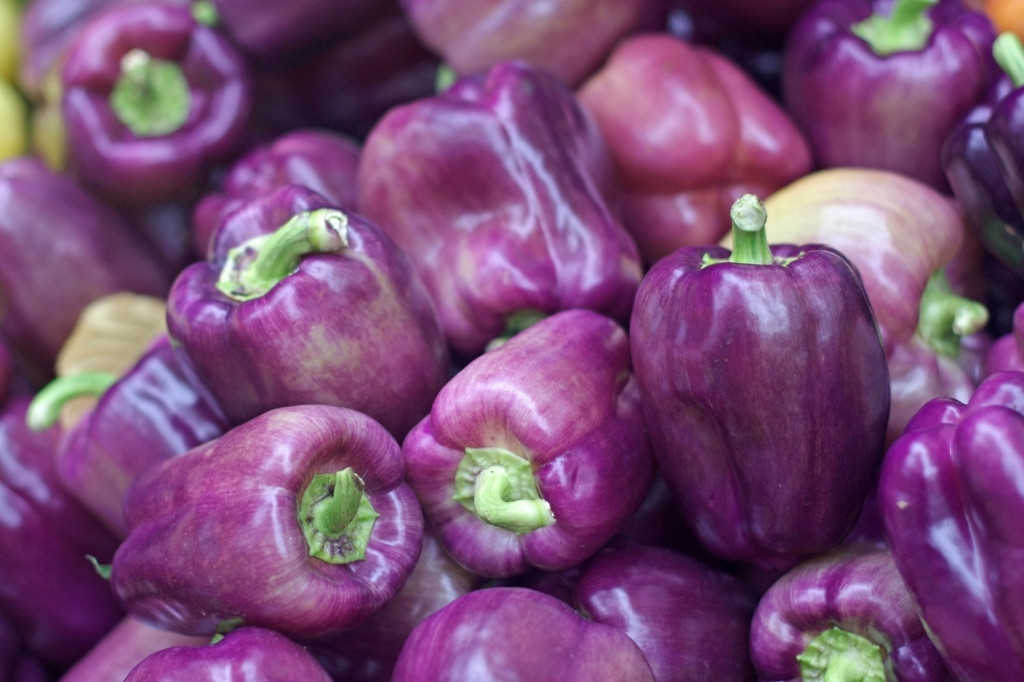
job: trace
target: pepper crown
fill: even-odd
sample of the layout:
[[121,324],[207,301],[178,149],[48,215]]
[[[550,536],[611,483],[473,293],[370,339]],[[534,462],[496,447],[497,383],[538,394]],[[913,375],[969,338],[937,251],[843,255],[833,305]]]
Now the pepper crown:
[[989,311],[983,304],[958,295],[953,292],[943,270],[937,270],[930,277],[921,298],[917,332],[937,355],[955,357],[959,354],[961,337],[979,331],[988,323]]
[[107,372],[84,372],[70,376],[56,378],[36,393],[29,405],[26,416],[26,422],[29,428],[36,431],[45,430],[56,423],[65,404],[71,399],[82,396],[100,396],[118,380],[118,375]]
[[156,58],[141,48],[134,48],[125,53],[121,61],[121,72],[116,81],[109,97],[110,107],[117,117],[131,132],[140,137],[164,136],[179,130],[187,120],[191,104],[191,96],[189,84],[180,65],[173,61]]
[[528,460],[505,449],[496,448],[466,448],[464,457],[460,461],[455,474],[453,498],[486,523],[517,533],[526,533],[553,524],[555,520],[548,502],[541,497],[536,485],[531,464]]
[[867,18],[849,27],[855,35],[865,41],[877,55],[884,56],[903,51],[921,50],[928,42],[935,27],[927,12],[939,0],[897,0],[888,16],[874,13]]
[[299,502],[298,519],[307,541],[310,555],[332,564],[344,564],[364,559],[369,540],[378,515],[365,491],[362,479],[349,467],[334,473],[323,473],[314,475],[304,491]]
[[818,681],[825,682],[886,682],[887,676],[880,647],[864,637],[836,627],[832,627],[811,640],[803,652],[797,656],[801,671],[801,679],[808,682]]

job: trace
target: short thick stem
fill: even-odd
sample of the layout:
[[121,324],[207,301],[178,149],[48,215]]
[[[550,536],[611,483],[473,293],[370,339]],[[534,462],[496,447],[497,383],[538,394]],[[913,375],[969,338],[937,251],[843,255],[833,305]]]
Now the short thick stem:
[[824,682],[886,682],[887,676],[881,648],[863,636],[834,627],[821,633],[809,642],[804,651],[797,656],[801,670],[801,679],[807,682],[815,681]]
[[767,216],[763,203],[755,195],[745,194],[735,201],[730,210],[733,246],[729,262],[736,263],[764,265],[774,263],[768,242],[765,229]]
[[537,488],[531,464],[528,460],[502,448],[466,448],[465,453],[456,470],[453,498],[486,523],[517,533],[527,533],[553,524],[555,520],[549,503],[542,498]]
[[988,309],[981,303],[961,296],[953,292],[943,271],[937,270],[930,278],[921,297],[917,333],[936,354],[947,357],[956,357],[960,354],[961,337],[981,330],[987,323],[989,318]]
[[1003,32],[998,35],[993,44],[993,55],[996,61],[1009,78],[1015,88],[1024,87],[1024,45],[1016,34],[1011,32]]
[[298,517],[309,547],[309,555],[334,564],[350,563],[364,558],[375,521],[379,517],[365,493],[362,479],[349,467],[338,472],[314,475],[302,495],[299,504]]
[[884,56],[897,52],[919,50],[925,47],[934,29],[933,23],[928,15],[928,11],[939,0],[897,0],[888,16],[876,14],[850,26],[852,32],[867,43],[876,54]]
[[187,121],[191,104],[190,86],[179,63],[153,57],[144,50],[137,48],[128,51],[121,59],[121,72],[112,89],[109,100],[111,109],[122,123],[138,137],[152,137],[168,135],[182,128]]
[[44,430],[54,425],[60,417],[60,413],[65,404],[73,398],[84,396],[100,396],[118,380],[118,375],[107,372],[83,372],[72,376],[60,377],[53,380],[36,393],[29,405],[25,421],[31,430]]

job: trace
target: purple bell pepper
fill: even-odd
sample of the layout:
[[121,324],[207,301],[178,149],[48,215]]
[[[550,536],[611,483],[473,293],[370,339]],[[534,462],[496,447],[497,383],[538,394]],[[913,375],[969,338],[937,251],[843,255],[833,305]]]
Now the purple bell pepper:
[[58,350],[71,332],[82,310],[92,301],[113,292],[127,291],[164,297],[172,279],[158,259],[128,227],[117,213],[94,198],[71,179],[50,169],[34,158],[22,157],[0,163],[0,251],[5,255],[0,264],[0,298],[4,303],[0,319],[0,329],[11,350],[22,357],[27,372],[38,382],[51,379]]
[[1022,516],[1024,512],[1024,485],[1020,474],[1024,465],[1024,373],[1007,370],[987,377],[966,402],[940,397],[927,402],[915,415],[900,438],[889,447],[882,465],[879,487],[879,501],[887,538],[898,569],[917,604],[929,633],[956,679],[978,681],[1024,679],[1024,583],[1021,579]]
[[988,17],[957,0],[818,0],[803,13],[787,37],[781,75],[783,102],[806,133],[820,167],[862,166],[899,172],[945,192],[948,187],[939,152],[947,136],[989,89],[998,72],[990,51],[996,33]]
[[429,414],[409,434],[403,444],[408,480],[450,554],[470,571],[493,578],[521,574],[534,567],[549,570],[562,570],[585,560],[611,538],[642,503],[654,477],[654,463],[644,426],[639,394],[630,370],[629,346],[624,329],[612,320],[588,309],[562,311],[531,325],[498,347],[473,360],[442,388]]
[[449,344],[459,354],[471,357],[479,354],[517,315],[577,308],[595,309],[624,323],[643,270],[636,246],[605,200],[613,184],[608,156],[600,132],[568,88],[540,69],[522,62],[502,62],[478,78],[463,78],[439,95],[394,108],[379,121],[364,143],[359,170],[359,207],[409,254],[435,301]]
[[81,395],[98,396],[98,400],[85,416],[64,433],[55,453],[58,476],[71,493],[119,537],[124,537],[128,531],[123,512],[123,498],[132,481],[148,467],[220,436],[231,427],[220,408],[189,366],[186,358],[172,347],[166,335],[158,339],[130,370],[120,377],[106,372],[88,372],[56,379],[39,392],[33,400],[29,414],[30,425],[37,428],[55,424],[62,406],[72,398]]
[[491,587],[473,591],[458,598],[417,625],[402,649],[391,682],[534,682],[538,680],[558,680],[562,682],[589,682],[600,679],[606,682],[651,682],[655,679],[638,646],[625,634],[613,627],[585,619],[557,598],[525,587]]
[[359,410],[379,421],[399,439],[428,412],[435,395],[449,376],[448,351],[433,303],[406,255],[374,224],[356,213],[346,213],[307,188],[284,186],[264,198],[254,199],[228,215],[213,238],[214,260],[194,263],[179,274],[168,296],[168,331],[233,423],[241,423],[271,408],[306,403],[339,405]]
[[750,194],[733,205],[733,247],[684,247],[654,264],[641,285],[630,327],[632,359],[659,468],[701,544],[715,556],[768,568],[788,568],[804,557],[836,545],[850,529],[875,478],[883,452],[890,397],[886,357],[867,295],[857,270],[841,252],[823,245],[767,245],[764,205]]
[[151,466],[134,480],[124,500],[129,533],[117,550],[110,567],[111,588],[129,613],[151,624],[186,634],[207,635],[242,624],[265,627],[297,639],[320,637],[353,627],[395,597],[413,569],[421,548],[423,516],[412,490],[405,484],[400,446],[378,422],[354,410],[320,404],[273,409],[186,453]]
[[912,597],[887,549],[858,545],[845,547],[810,559],[788,572],[769,587],[759,602],[750,627],[751,655],[760,680],[767,682],[798,682],[802,680],[897,680],[901,682],[942,682],[951,678],[938,651],[928,637]]
[[985,126],[985,138],[989,144],[1004,183],[1005,188],[1012,200],[1012,205],[999,213],[1007,218],[1002,237],[1010,243],[1004,249],[1013,254],[1012,259],[1004,258],[1018,276],[1024,277],[1024,256],[1020,255],[1024,246],[1024,144],[1020,143],[1021,131],[1024,127],[1024,50],[1019,37],[1011,33],[1005,33],[997,38],[993,51],[1013,87],[995,102]]
[[124,678],[124,682],[245,682],[256,680],[263,682],[331,682],[331,678],[310,652],[281,633],[259,627],[243,627],[227,633],[223,638],[204,646],[180,646],[168,648],[151,654],[138,663]]
[[218,191],[207,194],[196,203],[193,212],[193,239],[197,251],[203,259],[211,257],[209,249],[211,237],[231,211],[282,186],[297,185],[309,188],[344,210],[354,210],[356,206],[356,181],[360,146],[356,140],[346,135],[325,129],[304,128],[292,130],[250,150],[232,163],[225,176]]
[[241,147],[251,104],[251,86],[248,66],[236,47],[216,30],[199,22],[188,8],[169,3],[149,2],[111,8],[92,17],[78,32],[70,46],[61,74],[62,100],[69,168],[91,190],[114,203],[136,205],[196,194],[212,166],[231,158]]
[[612,626],[622,631],[639,645],[658,682],[738,682],[756,679],[748,652],[748,633],[756,602],[753,591],[735,577],[681,553],[662,548],[629,544],[604,549],[584,564],[574,591],[576,608],[590,620]]

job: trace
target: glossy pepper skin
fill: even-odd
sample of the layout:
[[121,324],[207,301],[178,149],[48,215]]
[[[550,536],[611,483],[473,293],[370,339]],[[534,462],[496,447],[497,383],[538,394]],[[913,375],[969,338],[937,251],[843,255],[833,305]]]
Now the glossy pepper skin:
[[811,171],[811,152],[806,140],[786,111],[722,52],[666,34],[649,33],[626,38],[617,44],[599,70],[582,83],[576,93],[581,105],[594,117],[608,145],[622,191],[618,201],[625,225],[635,238],[645,261],[649,264],[682,246],[697,246],[716,242],[729,231],[728,206],[746,192],[764,196]]
[[411,573],[420,551],[424,519],[412,491],[406,484],[399,445],[376,421],[351,409],[319,405],[304,405],[268,411],[208,443],[146,469],[131,485],[124,503],[130,533],[117,550],[110,568],[111,588],[129,613],[153,625],[185,634],[206,635],[238,623],[273,629],[294,638],[315,638],[352,627],[392,599]]
[[435,395],[449,376],[448,352],[433,303],[408,258],[378,226],[356,213],[346,213],[307,188],[285,186],[230,213],[213,237],[215,259],[192,264],[178,275],[168,296],[167,329],[232,422],[238,424],[271,408],[306,403],[332,404],[357,409],[378,420],[399,439],[428,412]]
[[653,480],[654,461],[644,427],[639,395],[629,367],[629,347],[624,329],[599,313],[580,309],[559,312],[524,329],[505,343],[475,359],[451,379],[440,392],[430,412],[409,434],[402,445],[408,480],[449,553],[470,571],[493,578],[522,574],[532,568],[563,570],[581,562],[607,542],[642,503]]
[[885,355],[864,286],[854,266],[839,251],[823,245],[767,245],[762,204],[749,194],[733,205],[734,250],[717,247],[684,247],[654,264],[640,286],[630,328],[631,353],[646,420],[660,470],[701,544],[715,556],[768,568],[787,568],[803,557],[833,547],[849,531],[874,480],[883,451],[889,408],[889,380]]
[[1011,206],[1002,208],[999,215],[1006,218],[1006,231],[1011,234],[1005,238],[1010,244],[1003,249],[1013,254],[1012,258],[1003,257],[1018,276],[1024,276],[1024,256],[1020,255],[1024,241],[1024,146],[1019,139],[1024,125],[1024,49],[1019,38],[1012,34],[1004,34],[997,39],[994,53],[1005,71],[1012,87],[993,104],[989,118],[985,125],[985,138],[988,142],[1012,202]]
[[513,682],[552,679],[568,682],[600,680],[628,682],[652,682],[655,678],[636,644],[620,631],[610,626],[588,621],[555,597],[525,587],[493,587],[476,590],[460,597],[423,621],[414,629],[401,652],[392,678],[393,682],[460,682],[464,680]]
[[218,31],[199,22],[187,7],[155,2],[115,7],[94,16],[77,32],[61,72],[62,106],[70,170],[98,195],[118,204],[137,205],[194,194],[204,181],[212,165],[230,158],[240,149],[251,104],[251,86],[247,63],[234,45]]
[[797,681],[812,679],[851,679],[910,682],[939,682],[952,680],[938,651],[929,639],[914,602],[887,548],[854,545],[820,555],[800,564],[773,583],[760,599],[750,627],[751,653],[760,681]]
[[124,678],[124,682],[245,682],[251,680],[266,682],[291,682],[297,680],[312,682],[331,682],[331,677],[304,647],[278,632],[258,627],[243,627],[227,633],[222,639],[204,646],[180,646],[168,648],[151,654],[138,663]]
[[879,486],[879,502],[886,533],[896,565],[914,597],[935,643],[956,679],[976,681],[1019,679],[1024,675],[1024,642],[1019,625],[1023,620],[1020,573],[1021,515],[1024,511],[1024,493],[1019,474],[1024,458],[1024,373],[1009,370],[988,376],[966,402],[937,397],[922,407],[885,454]]
[[457,354],[472,357],[482,352],[488,342],[501,335],[510,318],[529,310],[550,313],[570,308],[589,308],[625,322],[642,272],[637,247],[606,201],[613,181],[602,135],[567,87],[536,67],[522,62],[501,62],[479,77],[465,77],[440,94],[392,109],[373,128],[363,146],[358,179],[360,211],[386,231],[411,258],[435,301],[448,342]]
[[[941,145],[952,130],[985,94],[995,78],[996,68],[990,50],[996,33],[989,19],[958,0],[818,0],[803,13],[786,40],[781,78],[784,104],[809,137],[815,160],[820,167],[858,166],[884,169],[904,174],[942,191],[948,190],[940,158]],[[934,92],[947,93],[937,99]]]

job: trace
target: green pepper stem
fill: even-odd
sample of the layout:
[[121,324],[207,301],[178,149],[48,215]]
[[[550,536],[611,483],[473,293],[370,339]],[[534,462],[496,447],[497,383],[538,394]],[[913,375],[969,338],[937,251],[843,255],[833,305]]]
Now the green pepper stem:
[[931,275],[920,300],[919,317],[917,333],[936,354],[947,357],[958,357],[961,337],[979,331],[988,323],[989,312],[983,304],[955,294],[951,289],[945,274],[941,269]]
[[801,671],[801,679],[805,681],[834,682],[886,682],[887,678],[881,647],[860,635],[833,626],[812,639],[802,653],[797,656]]
[[100,396],[118,380],[118,375],[107,372],[83,372],[79,374],[54,379],[36,393],[29,405],[26,416],[26,422],[29,428],[36,431],[42,431],[54,425],[59,418],[61,410],[69,400],[82,396]]
[[219,21],[219,13],[216,6],[212,0],[194,0],[190,7],[190,11],[196,22],[202,25],[210,27],[215,27]]
[[350,467],[334,473],[323,473],[314,475],[304,491],[299,502],[298,517],[306,539],[310,555],[334,564],[342,564],[364,559],[372,530],[378,515],[365,493],[363,481]]
[[121,60],[121,72],[114,85],[109,100],[112,111],[131,132],[140,137],[150,137],[167,135],[180,129],[187,120],[191,104],[190,86],[180,65],[172,61],[155,58],[143,49],[137,48],[127,51]]
[[994,41],[992,50],[995,60],[1010,79],[1015,89],[1024,86],[1024,45],[1015,33],[1007,31],[999,34]]
[[216,286],[224,294],[241,302],[261,296],[294,271],[304,256],[320,253],[337,253],[348,246],[347,232],[348,217],[341,211],[332,207],[299,213],[293,216],[273,233],[256,237],[230,250]]
[[487,343],[485,350],[490,351],[498,348],[517,334],[548,316],[548,314],[539,310],[533,309],[522,309],[512,313],[506,318],[504,327],[502,333]]
[[541,497],[537,487],[531,462],[525,458],[503,448],[493,447],[489,448],[467,448],[456,469],[452,498],[486,523],[517,533],[526,533],[553,524],[555,520],[549,503]]
[[883,56],[902,51],[920,50],[926,45],[933,31],[933,24],[927,12],[939,0],[896,0],[891,12],[888,16],[875,13],[863,20],[852,25],[851,30],[854,34],[866,42],[877,55]]
[[773,263],[773,257],[770,250],[765,229],[767,216],[763,203],[754,194],[745,194],[734,202],[730,210],[733,247],[729,262],[734,263],[764,265]]

